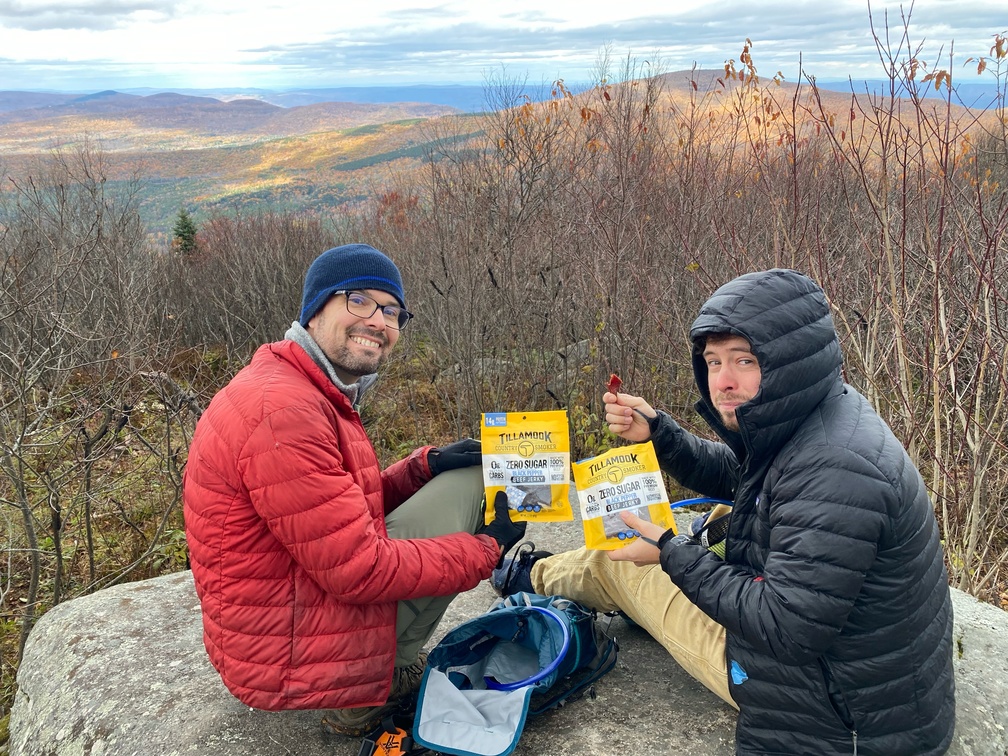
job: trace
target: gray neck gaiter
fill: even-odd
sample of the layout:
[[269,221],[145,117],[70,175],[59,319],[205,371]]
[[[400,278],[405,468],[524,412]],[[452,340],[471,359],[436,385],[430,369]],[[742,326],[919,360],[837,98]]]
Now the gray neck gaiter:
[[348,385],[340,380],[332,364],[310,334],[302,327],[298,321],[294,321],[284,335],[286,339],[290,340],[302,347],[317,365],[323,370],[333,383],[348,399],[355,408],[359,405],[364,393],[377,379],[377,374],[363,375],[356,383]]

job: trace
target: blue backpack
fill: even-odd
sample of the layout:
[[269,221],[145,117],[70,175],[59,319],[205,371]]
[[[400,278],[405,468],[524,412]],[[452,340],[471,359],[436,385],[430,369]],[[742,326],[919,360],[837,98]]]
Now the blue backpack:
[[537,715],[579,696],[615,666],[618,646],[614,638],[607,637],[597,624],[595,613],[566,598],[520,592],[497,601],[487,612],[451,630],[430,652],[420,689],[412,735],[416,743],[439,753],[461,756],[505,756],[514,750],[529,714]]

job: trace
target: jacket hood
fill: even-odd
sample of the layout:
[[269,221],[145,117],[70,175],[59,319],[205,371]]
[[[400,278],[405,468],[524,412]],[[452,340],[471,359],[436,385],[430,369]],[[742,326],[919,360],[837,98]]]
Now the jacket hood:
[[[839,341],[823,290],[808,277],[793,270],[774,269],[743,275],[721,286],[702,307],[691,328],[694,376],[701,396],[696,408],[742,460],[743,453],[758,449],[761,455],[774,454],[832,390],[842,390],[842,356]],[[716,333],[727,333],[740,336],[748,340],[761,368],[760,388],[754,398],[735,410],[741,431],[729,431],[711,402],[707,368],[702,352],[706,337]]]

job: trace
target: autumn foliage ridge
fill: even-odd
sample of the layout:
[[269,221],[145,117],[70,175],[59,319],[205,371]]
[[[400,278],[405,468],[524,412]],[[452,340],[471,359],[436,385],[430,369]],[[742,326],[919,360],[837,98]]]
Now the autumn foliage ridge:
[[[5,700],[23,643],[39,614],[62,600],[121,581],[185,568],[179,489],[189,436],[203,406],[260,343],[280,338],[296,315],[303,272],[315,255],[334,244],[366,240],[400,263],[414,320],[363,414],[386,461],[421,443],[477,434],[482,411],[564,408],[569,412],[575,457],[596,453],[618,442],[602,429],[600,398],[610,373],[619,374],[625,391],[642,395],[694,425],[686,331],[698,306],[718,284],[746,271],[776,266],[800,269],[820,281],[830,298],[846,359],[846,379],[873,402],[924,472],[940,520],[953,585],[997,604],[1008,604],[1008,330],[1004,282],[1008,280],[1008,130],[1005,119],[1006,53],[1003,35],[968,70],[998,80],[999,101],[984,112],[963,107],[955,98],[951,68],[926,67],[903,40],[880,54],[891,76],[889,92],[825,93],[809,77],[798,84],[758,75],[748,45],[723,71],[668,74],[628,58],[614,77],[602,60],[596,87],[574,94],[559,80],[546,101],[528,101],[515,83],[490,82],[487,96],[496,106],[477,116],[432,114],[422,119],[422,150],[357,174],[359,192],[335,211],[282,210],[246,202],[237,211],[182,202],[198,229],[181,244],[149,234],[139,211],[146,190],[142,170],[122,174],[115,152],[86,139],[7,173],[0,212],[0,491],[6,567],[0,575]],[[946,99],[924,99],[924,89],[947,93]],[[271,151],[281,165],[285,147]]]

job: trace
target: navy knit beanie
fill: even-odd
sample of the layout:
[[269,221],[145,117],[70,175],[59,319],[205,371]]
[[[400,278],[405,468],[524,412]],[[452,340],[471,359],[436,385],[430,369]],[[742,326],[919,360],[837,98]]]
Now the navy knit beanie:
[[299,321],[303,328],[336,291],[373,289],[386,292],[394,296],[401,307],[406,307],[400,272],[390,258],[378,250],[366,244],[348,244],[328,250],[315,259],[306,273]]

